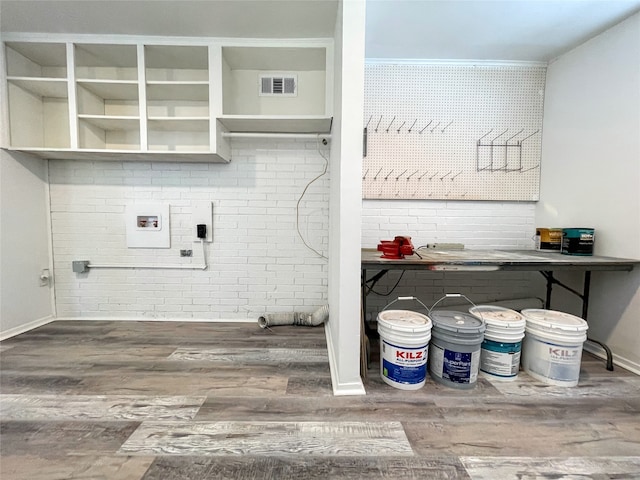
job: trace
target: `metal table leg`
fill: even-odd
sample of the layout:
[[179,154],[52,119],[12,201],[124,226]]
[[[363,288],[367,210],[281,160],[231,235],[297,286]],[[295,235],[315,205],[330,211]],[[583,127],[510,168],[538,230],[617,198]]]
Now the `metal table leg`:
[[[587,322],[590,289],[591,277],[591,271],[586,270],[584,277],[583,292],[581,293],[557,280],[553,275],[553,271],[543,271],[539,272],[547,279],[546,292],[546,296],[545,309],[551,309],[551,297],[553,286],[554,284],[559,286],[579,297],[582,301],[582,318]],[[587,341],[598,344],[605,350],[606,356],[606,370],[613,371],[613,364],[612,353],[609,347],[606,344],[588,337]]]

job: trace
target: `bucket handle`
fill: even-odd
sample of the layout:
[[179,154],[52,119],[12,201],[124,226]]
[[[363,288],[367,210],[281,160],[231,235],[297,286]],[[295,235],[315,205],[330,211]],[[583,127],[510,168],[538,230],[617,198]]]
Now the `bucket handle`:
[[[431,312],[435,307],[438,304],[444,300],[448,298],[463,298],[467,300],[470,304],[477,308],[477,305],[473,302],[467,297],[463,294],[457,293],[447,293],[442,297],[434,303],[430,309],[427,309],[429,316]],[[482,316],[482,312],[478,312],[480,315],[482,321],[484,322],[484,320]]]
[[421,301],[416,297],[412,296],[401,296],[392,301],[383,308],[382,311],[386,310],[388,307],[395,303],[399,301],[408,301],[413,300],[419,303],[429,312],[429,308]]

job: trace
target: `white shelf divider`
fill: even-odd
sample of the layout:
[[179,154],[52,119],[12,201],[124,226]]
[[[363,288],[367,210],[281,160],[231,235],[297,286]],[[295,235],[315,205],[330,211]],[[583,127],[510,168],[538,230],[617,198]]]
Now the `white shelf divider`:
[[77,79],[76,83],[98,96],[104,99],[138,100],[139,96],[138,91],[138,81],[118,80],[104,80],[82,79]]
[[29,77],[7,77],[7,80],[11,83],[31,92],[43,97],[62,98],[67,98],[68,94],[67,87],[67,80],[59,78]]
[[70,149],[74,150],[79,148],[79,130],[77,114],[78,112],[75,67],[75,48],[73,43],[67,41],[66,45],[67,61],[67,72],[68,80],[67,84],[68,90],[69,126],[70,144]]
[[129,130],[138,132],[139,126],[139,116],[119,116],[97,115],[87,115],[81,114],[77,116],[79,120],[87,122],[106,131],[116,131],[121,130],[125,131]]
[[148,117],[148,125],[150,130],[177,131],[197,131],[206,132],[209,128],[209,117]]

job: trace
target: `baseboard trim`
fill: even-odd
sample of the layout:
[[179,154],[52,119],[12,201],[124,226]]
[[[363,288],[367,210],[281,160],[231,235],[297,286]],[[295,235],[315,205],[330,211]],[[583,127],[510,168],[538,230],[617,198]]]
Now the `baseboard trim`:
[[332,342],[331,343],[330,327],[329,323],[325,323],[325,332],[330,370],[333,392],[334,396],[347,396],[366,395],[366,391],[361,381],[341,383],[338,377],[337,370],[338,370],[336,357]]
[[258,326],[258,319],[214,319],[192,318],[160,318],[138,317],[109,317],[103,316],[101,317],[57,317],[55,321],[122,321],[137,322],[141,321],[156,322],[181,322],[204,323],[254,323]]
[[13,337],[31,330],[41,326],[45,325],[54,321],[55,317],[50,315],[33,321],[23,325],[9,329],[0,333],[0,341]]
[[[618,366],[627,370],[637,375],[640,375],[640,364],[620,356],[613,352],[612,356],[614,365]],[[603,349],[595,344],[589,342],[585,342],[584,346],[584,350],[606,361],[606,354]]]

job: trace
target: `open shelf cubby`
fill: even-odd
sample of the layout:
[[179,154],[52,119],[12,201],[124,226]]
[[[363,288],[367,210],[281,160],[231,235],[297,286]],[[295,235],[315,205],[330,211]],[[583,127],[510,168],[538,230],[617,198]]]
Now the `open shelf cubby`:
[[67,65],[65,44],[51,43],[7,42],[5,48],[7,83],[7,101],[10,121],[9,128],[10,145],[14,147],[65,148],[70,147]]
[[210,151],[209,120],[210,116],[208,46],[172,46],[146,45],[145,50],[145,59],[148,149],[152,151]]
[[[330,130],[331,121],[327,111],[327,49],[323,47],[280,47],[235,46],[222,48],[222,79],[223,101],[221,122],[232,131],[303,132],[325,132]],[[262,82],[267,81],[280,82],[282,78],[289,78],[289,85],[295,85],[293,93],[285,91],[280,92],[274,87],[272,92],[267,91]]]

